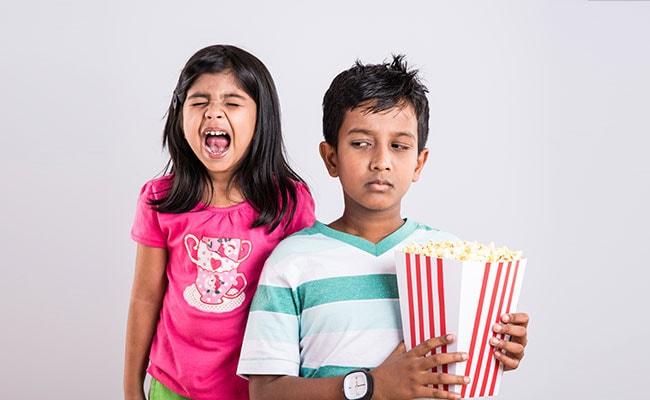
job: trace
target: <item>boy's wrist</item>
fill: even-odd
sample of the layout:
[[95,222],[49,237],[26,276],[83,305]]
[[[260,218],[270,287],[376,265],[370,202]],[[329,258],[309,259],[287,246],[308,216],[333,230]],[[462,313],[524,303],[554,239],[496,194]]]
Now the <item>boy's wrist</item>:
[[342,388],[344,396],[346,400],[369,400],[373,399],[374,383],[373,377],[367,368],[362,368],[351,371],[344,376],[343,381],[343,386]]

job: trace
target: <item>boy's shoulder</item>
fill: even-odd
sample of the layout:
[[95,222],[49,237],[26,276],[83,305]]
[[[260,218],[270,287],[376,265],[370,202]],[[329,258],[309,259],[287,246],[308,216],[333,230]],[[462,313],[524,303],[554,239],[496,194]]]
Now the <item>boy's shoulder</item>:
[[[270,258],[275,259],[281,259],[287,257],[286,256],[325,251],[329,249],[349,247],[353,247],[360,244],[351,239],[350,235],[343,234],[336,232],[320,221],[315,221],[313,225],[303,229],[289,236],[281,241],[274,250]],[[430,240],[439,241],[446,240],[455,241],[460,240],[455,235],[430,226],[426,224],[406,219],[404,226],[394,233],[390,238],[387,245],[392,246],[397,245],[401,242],[426,242]]]
[[322,235],[324,224],[316,220],[310,227],[304,228],[288,236],[279,242],[273,250],[267,260],[267,264],[276,264],[282,260],[293,259],[302,255],[318,252],[331,245],[331,239],[326,235]]
[[413,225],[412,233],[409,236],[408,240],[414,242],[420,242],[424,243],[430,240],[437,241],[449,240],[452,241],[458,241],[459,239],[455,234],[450,233],[420,222],[409,220],[407,221]]
[[301,245],[314,242],[322,242],[323,240],[327,240],[327,237],[322,235],[324,224],[317,220],[310,226],[302,229],[288,236],[279,242],[275,249],[290,248],[300,247]]

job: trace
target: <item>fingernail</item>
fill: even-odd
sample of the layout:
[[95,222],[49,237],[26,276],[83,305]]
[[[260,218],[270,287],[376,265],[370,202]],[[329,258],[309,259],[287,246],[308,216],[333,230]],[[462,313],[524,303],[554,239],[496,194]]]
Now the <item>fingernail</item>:
[[508,314],[504,314],[501,319],[502,319],[502,321],[507,323],[508,322],[510,321],[510,315]]
[[463,379],[464,383],[470,383],[470,377],[466,376]]
[[490,344],[495,345],[497,345],[501,342],[498,339],[493,337],[493,338],[490,339]]
[[462,354],[461,355],[461,359],[463,360],[467,360],[469,358],[468,355],[469,354],[464,353]]
[[496,332],[501,332],[502,330],[502,326],[500,324],[496,324],[493,326],[493,330]]

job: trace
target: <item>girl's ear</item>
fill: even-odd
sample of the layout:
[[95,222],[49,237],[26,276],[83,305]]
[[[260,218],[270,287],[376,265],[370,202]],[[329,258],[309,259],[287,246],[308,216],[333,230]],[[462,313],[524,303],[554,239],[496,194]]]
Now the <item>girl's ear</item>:
[[335,148],[325,141],[320,143],[319,148],[320,155],[324,162],[330,176],[333,177],[338,177],[338,162],[336,150]]
[[418,155],[417,158],[417,162],[415,170],[413,175],[412,182],[417,182],[419,179],[420,174],[427,160],[428,160],[429,150],[428,148],[424,148]]

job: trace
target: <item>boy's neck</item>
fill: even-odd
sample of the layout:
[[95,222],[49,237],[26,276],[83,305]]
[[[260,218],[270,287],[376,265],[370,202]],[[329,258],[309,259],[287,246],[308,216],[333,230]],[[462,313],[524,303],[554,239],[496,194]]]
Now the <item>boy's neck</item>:
[[388,217],[384,215],[382,216],[366,217],[352,216],[345,213],[340,218],[328,224],[330,228],[352,235],[359,237],[376,244],[399,229],[405,222],[398,213],[392,216]]

